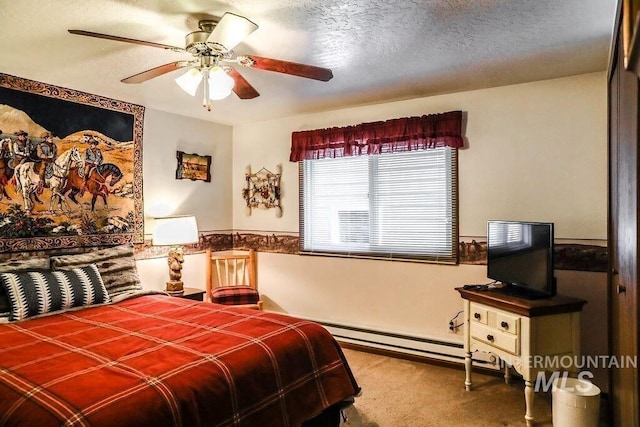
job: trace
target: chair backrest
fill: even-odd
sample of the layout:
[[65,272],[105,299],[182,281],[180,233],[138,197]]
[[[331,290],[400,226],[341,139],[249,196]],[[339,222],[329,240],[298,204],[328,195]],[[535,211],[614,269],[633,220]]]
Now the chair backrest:
[[257,290],[255,254],[255,250],[250,249],[248,253],[240,254],[215,254],[211,250],[207,250],[207,281],[206,285],[207,293],[207,299],[210,299],[211,291],[213,288],[225,286],[249,286]]

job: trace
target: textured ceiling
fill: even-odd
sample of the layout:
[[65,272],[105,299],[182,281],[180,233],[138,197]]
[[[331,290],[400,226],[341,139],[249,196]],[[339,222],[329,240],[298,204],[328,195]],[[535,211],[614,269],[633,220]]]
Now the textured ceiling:
[[[235,0],[214,1],[198,0],[0,0],[0,72],[136,103],[155,109],[222,123],[234,124],[309,112],[545,79],[604,70],[607,66],[617,0]],[[197,28],[197,19],[204,14],[220,16],[227,11],[246,16],[260,26],[234,51],[326,67],[333,70],[334,78],[326,83],[256,69],[239,69],[244,76],[262,95],[252,100],[240,100],[233,94],[225,100],[215,102],[211,113],[202,107],[199,96],[192,98],[180,90],[173,80],[181,71],[173,72],[138,85],[120,84],[122,78],[173,61],[190,58],[189,54],[68,34],[67,29],[79,29],[184,47],[184,36]]]

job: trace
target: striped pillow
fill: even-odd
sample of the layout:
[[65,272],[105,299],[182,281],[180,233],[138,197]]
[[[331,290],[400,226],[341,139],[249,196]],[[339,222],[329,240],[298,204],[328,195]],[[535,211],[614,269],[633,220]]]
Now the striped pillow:
[[91,265],[67,271],[36,271],[16,273],[0,273],[0,284],[4,289],[8,297],[11,307],[9,320],[16,321],[30,317],[62,310],[67,310],[74,307],[78,307],[111,302],[96,266]]
[[[50,260],[47,256],[42,258],[37,258],[15,259],[0,263],[0,273],[9,272],[14,272],[32,270],[48,270],[50,267]],[[0,322],[9,318],[10,305],[6,294],[3,287],[0,286]]]
[[51,258],[51,266],[52,270],[66,269],[86,266],[92,264],[96,265],[109,295],[112,298],[138,292],[142,290],[142,286],[138,276],[134,256],[133,245],[126,244],[81,254],[73,255],[55,256]]

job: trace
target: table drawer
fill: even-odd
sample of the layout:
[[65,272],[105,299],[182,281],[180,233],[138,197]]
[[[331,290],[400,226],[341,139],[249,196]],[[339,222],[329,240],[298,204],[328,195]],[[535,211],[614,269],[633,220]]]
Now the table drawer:
[[[519,335],[520,321],[519,317],[506,314],[499,312],[495,313],[495,327],[500,330],[504,332],[516,335]],[[494,326],[494,325],[489,324],[490,326]]]
[[484,324],[488,324],[488,311],[486,307],[475,303],[470,303],[470,310],[469,317],[472,322],[476,322]]
[[479,323],[470,322],[470,332],[471,338],[485,343],[514,355],[519,355],[520,353],[519,341],[518,336],[513,334],[504,332],[484,325]]

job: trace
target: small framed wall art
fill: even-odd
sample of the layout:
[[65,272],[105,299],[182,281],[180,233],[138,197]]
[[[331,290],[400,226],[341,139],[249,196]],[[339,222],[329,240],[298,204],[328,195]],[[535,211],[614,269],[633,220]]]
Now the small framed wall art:
[[212,157],[208,155],[203,156],[196,154],[188,154],[178,150],[176,155],[177,159],[176,179],[180,179],[201,180],[207,182],[211,182],[211,174],[210,170]]
[[267,209],[276,208],[276,217],[282,217],[282,209],[280,203],[281,194],[280,187],[280,180],[282,173],[282,165],[277,165],[276,174],[264,168],[255,173],[251,173],[251,166],[247,166],[245,172],[245,187],[242,191],[246,204],[246,214],[251,215],[253,208]]

